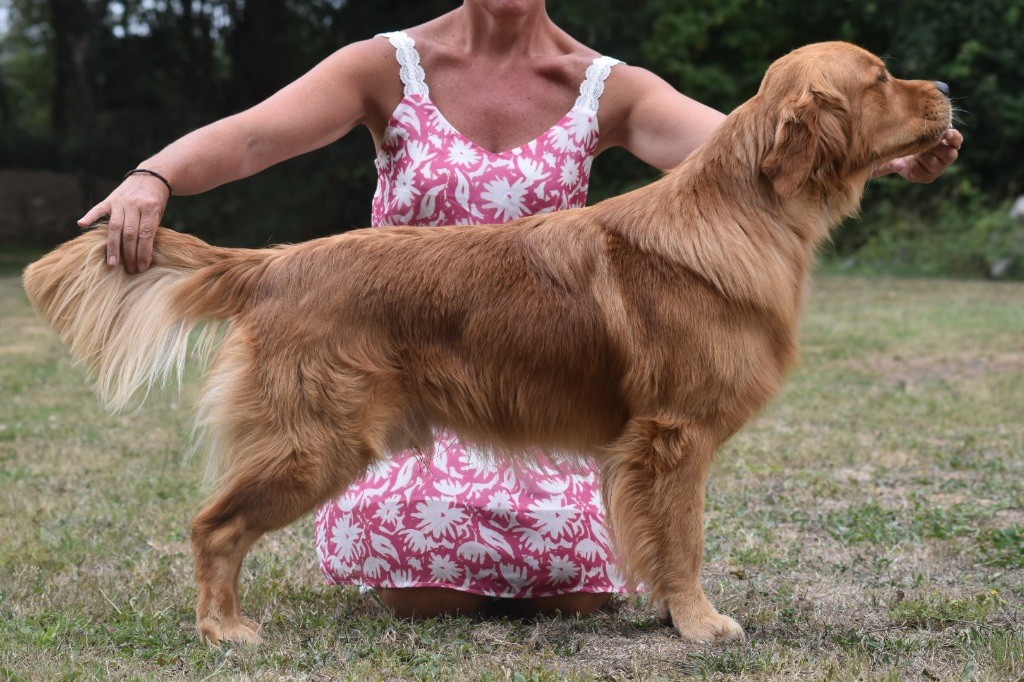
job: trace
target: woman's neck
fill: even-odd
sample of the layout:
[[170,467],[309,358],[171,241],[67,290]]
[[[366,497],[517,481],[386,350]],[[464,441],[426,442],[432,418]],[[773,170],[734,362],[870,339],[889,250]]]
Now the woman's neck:
[[506,1],[498,0],[466,0],[463,6],[448,14],[449,34],[461,49],[478,57],[493,58],[523,57],[545,53],[561,32],[548,16],[544,2],[533,0]]

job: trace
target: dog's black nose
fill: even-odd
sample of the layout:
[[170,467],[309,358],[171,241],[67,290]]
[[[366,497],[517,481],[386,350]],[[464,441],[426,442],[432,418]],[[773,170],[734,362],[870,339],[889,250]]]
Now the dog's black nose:
[[950,97],[950,90],[949,86],[945,82],[939,81],[935,81],[935,85],[940,92],[942,92],[945,96]]

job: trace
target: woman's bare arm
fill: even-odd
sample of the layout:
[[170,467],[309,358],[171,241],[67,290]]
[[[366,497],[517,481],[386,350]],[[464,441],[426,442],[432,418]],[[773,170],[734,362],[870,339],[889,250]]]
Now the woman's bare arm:
[[598,152],[610,147],[621,146],[646,163],[661,169],[669,169],[676,166],[699,146],[724,119],[725,115],[682,94],[661,78],[644,69],[622,65],[614,68],[607,82],[607,89],[601,102],[601,111],[609,115],[603,119]]
[[[272,165],[333,142],[360,124],[369,125],[377,137],[387,115],[383,113],[381,81],[386,83],[396,69],[393,48],[384,40],[367,40],[340,49],[304,75],[254,107],[195,130],[171,144],[139,165],[162,175],[173,185],[175,194],[192,195],[256,173]],[[167,203],[169,192],[158,178],[142,174],[129,176],[119,187],[78,221],[86,227],[105,215],[109,216],[107,259],[112,266],[123,260],[127,272],[145,271],[150,265],[154,235]]]
[[[606,120],[602,120],[602,134],[599,151],[614,146],[622,146],[649,165],[668,170],[677,165],[705,141],[726,116],[680,93],[665,81],[648,71],[636,67],[616,66],[608,80],[608,89],[602,102],[602,114],[608,106]],[[915,155],[897,159],[878,168],[874,175],[896,173],[913,182],[928,183],[940,177],[957,158],[964,137],[952,128],[935,147]]]

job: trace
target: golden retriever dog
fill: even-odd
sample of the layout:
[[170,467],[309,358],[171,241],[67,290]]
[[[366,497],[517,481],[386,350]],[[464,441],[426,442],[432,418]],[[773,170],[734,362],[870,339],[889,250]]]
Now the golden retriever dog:
[[114,409],[182,367],[191,329],[206,323],[227,323],[198,411],[209,444],[215,492],[190,525],[198,585],[197,628],[208,641],[259,641],[259,626],[241,613],[237,583],[244,556],[263,533],[286,526],[340,492],[387,453],[414,446],[430,452],[433,429],[448,429],[505,457],[528,457],[539,450],[592,454],[601,470],[604,497],[624,572],[650,588],[653,602],[687,642],[743,637],[742,627],[711,605],[701,586],[705,486],[716,450],[775,395],[798,355],[798,331],[816,246],[842,218],[855,213],[872,170],[880,163],[932,147],[951,125],[951,104],[935,82],[894,79],[880,59],[854,45],[832,42],[801,47],[771,65],[756,95],[733,112],[702,147],[656,183],[587,208],[531,217],[500,226],[367,229],[290,246],[256,250],[219,248],[161,227],[151,269],[133,276],[104,264],[105,231],[88,232],[27,267],[23,282],[33,305],[97,379],[98,393]]

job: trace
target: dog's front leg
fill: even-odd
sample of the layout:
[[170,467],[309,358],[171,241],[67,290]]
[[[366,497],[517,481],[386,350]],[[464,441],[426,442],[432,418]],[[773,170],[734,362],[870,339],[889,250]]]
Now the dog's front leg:
[[717,442],[705,429],[684,420],[646,418],[634,419],[614,446],[604,466],[604,496],[622,565],[627,574],[649,587],[663,617],[670,618],[682,638],[693,643],[743,638],[743,630],[733,619],[719,613],[706,597],[700,582],[704,538],[703,519],[706,480]]

